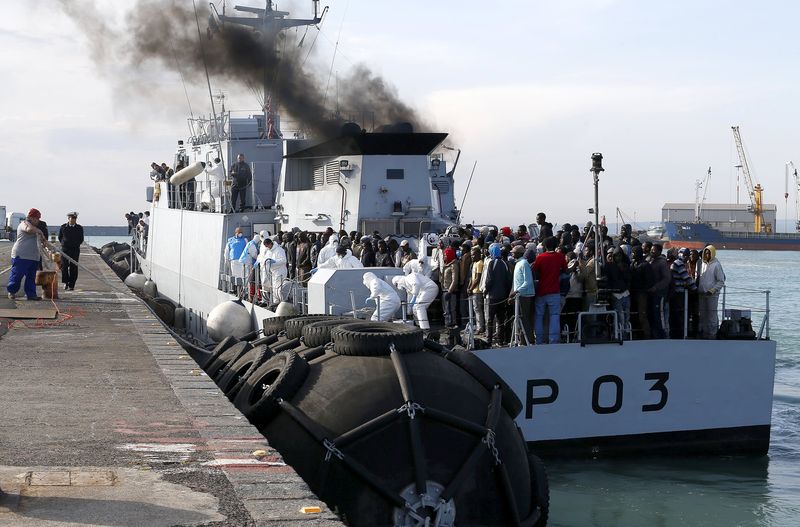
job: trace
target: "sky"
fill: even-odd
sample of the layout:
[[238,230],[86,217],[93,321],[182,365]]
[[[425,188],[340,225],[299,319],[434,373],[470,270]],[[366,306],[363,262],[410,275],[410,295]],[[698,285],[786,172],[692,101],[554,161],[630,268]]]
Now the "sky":
[[[531,222],[541,210],[555,223],[584,223],[593,204],[590,154],[603,152],[605,171],[600,178],[600,211],[612,222],[617,208],[644,225],[659,218],[664,202],[694,202],[694,183],[713,167],[706,201],[710,203],[736,202],[736,155],[730,126],[739,125],[756,181],[762,183],[766,203],[777,203],[779,220],[795,217],[794,191],[784,208],[784,163],[800,157],[797,129],[800,43],[795,35],[800,2],[588,0],[475,2],[471,1],[419,1],[331,0],[312,54],[314,68],[322,82],[363,62],[393,85],[400,96],[439,130],[450,133],[448,144],[463,151],[456,173],[456,204],[464,203],[462,220],[513,225]],[[82,225],[124,225],[124,212],[144,210],[150,161],[171,161],[176,141],[186,136],[188,107],[179,75],[153,64],[96,66],[88,40],[53,0],[8,3],[0,20],[0,67],[4,73],[0,89],[0,151],[6,165],[0,180],[0,203],[11,212],[39,208],[49,224],[61,224],[67,211],[79,210]],[[257,109],[255,98],[222,79],[211,79],[213,89],[226,92],[230,110]],[[96,1],[112,23],[119,23],[134,2]],[[195,114],[210,110],[205,86],[190,85],[189,96]],[[311,0],[277,3],[300,17],[311,16]],[[476,167],[469,192],[464,196],[472,166]],[[263,5],[259,0],[240,0],[239,4]],[[62,0],[79,8],[84,0]]]

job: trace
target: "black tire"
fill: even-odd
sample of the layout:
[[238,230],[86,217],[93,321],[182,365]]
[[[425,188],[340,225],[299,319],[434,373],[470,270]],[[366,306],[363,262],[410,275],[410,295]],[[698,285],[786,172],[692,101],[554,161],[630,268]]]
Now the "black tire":
[[300,389],[308,375],[309,369],[307,362],[295,353],[290,351],[278,353],[252,373],[246,381],[234,400],[234,404],[255,426],[260,427],[266,425],[278,412],[280,408],[279,403],[282,399],[290,399]]
[[313,348],[327,344],[331,341],[331,331],[334,327],[348,323],[352,323],[353,318],[337,317],[337,318],[309,323],[302,327],[302,333],[303,341],[306,347]]
[[206,372],[211,379],[215,379],[220,372],[226,365],[231,364],[252,348],[249,342],[241,341],[235,344],[226,350],[215,359],[210,364],[206,369]]
[[549,485],[548,478],[545,466],[541,459],[533,453],[528,453],[529,468],[531,476],[531,486],[533,502],[533,507],[540,507],[540,517],[533,527],[546,527],[549,516]]
[[218,383],[220,390],[231,400],[233,400],[248,376],[250,374],[267,361],[274,355],[270,349],[266,346],[261,346],[250,350],[243,355],[234,363],[228,368]]
[[523,404],[512,389],[508,385],[497,373],[471,352],[463,350],[452,350],[444,356],[449,360],[460,367],[468,373],[489,391],[493,390],[494,386],[499,384],[502,392],[502,405],[512,418],[516,418],[523,408]]
[[286,321],[299,317],[301,315],[289,315],[287,316],[277,316],[263,319],[262,323],[263,333],[266,336],[277,334],[284,331]]
[[412,353],[420,351],[423,347],[424,338],[422,330],[418,328],[385,322],[354,322],[335,327],[331,331],[331,337],[334,344],[333,348],[334,352],[340,355],[361,356],[385,356],[390,354],[390,345],[393,344],[399,353]]
[[152,298],[152,303],[157,305],[161,307],[161,312],[164,315],[159,314],[159,318],[161,318],[168,326],[173,326],[175,321],[175,313],[176,305],[170,300],[166,298]]
[[309,316],[303,316],[294,318],[290,320],[287,320],[285,324],[286,338],[291,340],[302,336],[302,330],[306,325],[322,321],[330,320],[336,318],[342,318],[331,315],[313,315]]
[[228,336],[221,341],[215,345],[211,355],[201,367],[205,369],[218,357],[225,351],[239,341],[233,336]]

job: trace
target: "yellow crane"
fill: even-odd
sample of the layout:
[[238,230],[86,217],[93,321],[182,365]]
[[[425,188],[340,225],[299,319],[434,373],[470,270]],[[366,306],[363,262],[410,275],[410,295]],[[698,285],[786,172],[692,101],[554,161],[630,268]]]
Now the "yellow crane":
[[762,197],[763,189],[759,183],[754,184],[750,171],[738,126],[732,126],[733,133],[739,158],[744,181],[747,187],[751,205],[747,209],[754,214],[754,232],[758,233],[763,232],[772,233],[772,226],[768,223],[764,221],[763,208],[763,201]]

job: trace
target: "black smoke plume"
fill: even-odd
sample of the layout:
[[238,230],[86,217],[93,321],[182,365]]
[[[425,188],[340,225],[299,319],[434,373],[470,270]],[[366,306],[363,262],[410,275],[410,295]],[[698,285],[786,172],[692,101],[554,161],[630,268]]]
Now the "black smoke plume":
[[[207,4],[200,0],[197,6],[201,30],[199,35],[192,0],[137,0],[125,17],[121,27],[111,27],[91,0],[59,0],[62,9],[85,34],[91,46],[91,58],[102,67],[126,67],[129,71],[149,73],[154,63],[170,71],[180,71],[187,81],[205,84],[204,68],[206,64],[213,83],[218,86],[230,83],[253,90],[266,84],[273,98],[273,106],[288,114],[317,136],[329,137],[337,133],[342,119],[331,111],[334,106],[359,115],[363,127],[408,121],[419,128],[425,126],[413,109],[400,100],[394,88],[364,65],[360,65],[338,80],[338,87],[326,79],[325,83],[310,73],[307,47],[299,47],[295,31],[286,31],[278,35],[259,34],[248,28],[227,24],[220,32],[207,31],[209,12]],[[140,93],[147,95],[147,82],[142,82]]]

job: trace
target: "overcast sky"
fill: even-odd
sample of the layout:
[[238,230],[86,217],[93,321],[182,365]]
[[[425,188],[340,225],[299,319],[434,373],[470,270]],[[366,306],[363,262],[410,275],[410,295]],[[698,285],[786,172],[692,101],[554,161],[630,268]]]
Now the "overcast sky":
[[[449,142],[464,151],[456,174],[459,205],[474,161],[478,165],[464,208],[464,219],[501,224],[529,222],[540,209],[556,222],[585,222],[594,197],[589,170],[591,152],[603,152],[606,171],[601,178],[601,211],[613,222],[615,207],[643,222],[659,218],[663,202],[693,202],[695,181],[713,166],[708,202],[735,202],[736,157],[730,126],[739,124],[757,180],[765,187],[765,202],[778,204],[778,219],[784,219],[784,163],[794,158],[800,165],[797,22],[800,18],[800,2],[588,0],[475,2],[471,1],[422,1],[328,0],[330,8],[314,48],[320,78],[327,79],[337,38],[339,45],[332,71],[344,72],[362,62],[391,82],[404,99],[450,136]],[[3,74],[0,120],[0,153],[4,158],[0,203],[15,212],[38,206],[49,223],[61,223],[66,212],[77,208],[83,225],[122,224],[125,210],[144,210],[150,160],[171,162],[175,143],[186,134],[187,105],[178,75],[147,64],[138,69],[96,67],[85,35],[49,0],[6,3],[0,23],[0,64]],[[258,108],[255,100],[214,78],[212,87],[229,92],[229,109]],[[111,19],[119,20],[134,2],[98,1]],[[209,110],[201,85],[189,88],[194,112]],[[311,15],[311,1],[294,0],[295,16]],[[156,95],[144,98],[118,88],[129,83]],[[240,4],[263,5],[259,0],[241,0]],[[791,195],[789,216],[796,214]]]

